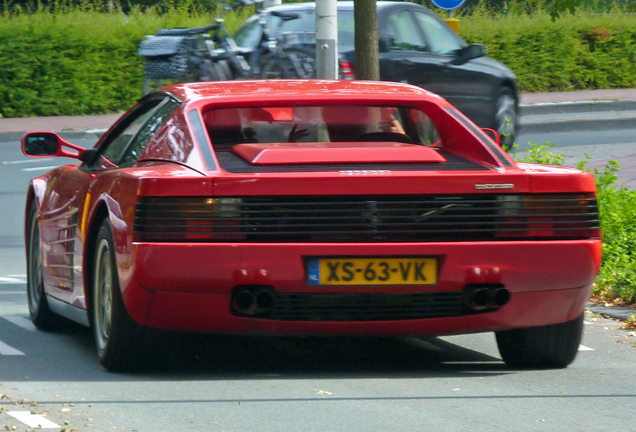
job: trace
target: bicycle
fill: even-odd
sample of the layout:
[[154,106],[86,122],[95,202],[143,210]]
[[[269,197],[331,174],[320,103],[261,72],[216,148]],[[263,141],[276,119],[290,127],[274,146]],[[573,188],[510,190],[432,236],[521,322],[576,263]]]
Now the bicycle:
[[315,33],[280,33],[280,29],[284,22],[299,17],[294,13],[275,12],[275,16],[281,18],[276,36],[271,35],[264,20],[259,21],[262,29],[262,38],[256,49],[249,54],[249,62],[245,59],[245,55],[224,26],[221,17],[214,25],[192,28],[160,29],[155,35],[149,36],[141,43],[138,53],[146,59],[143,94],[148,93],[152,86],[156,88],[169,82],[202,81],[268,78],[309,78],[314,77],[315,48],[311,49],[311,44],[315,44]]
[[221,24],[211,32],[211,39],[214,45],[220,48],[210,52],[210,58],[213,64],[226,61],[232,72],[232,79],[285,78],[310,78],[314,76],[314,65],[315,51],[312,51],[311,45],[315,45],[315,33],[293,32],[284,32],[280,31],[285,22],[299,18],[298,14],[275,11],[271,14],[280,19],[275,35],[272,35],[263,17],[258,21],[261,28],[261,38],[256,48],[250,52],[245,52],[239,48],[233,38]]
[[272,54],[263,64],[260,77],[266,79],[290,79],[294,78],[307,79],[315,77],[315,33],[288,32],[280,34],[276,37],[276,44]]
[[[162,29],[158,30],[155,35],[149,36],[140,44],[138,54],[145,58],[144,94],[148,93],[151,87],[157,88],[170,82],[204,81],[227,80],[233,79],[233,74],[227,61],[220,59],[213,61],[210,53],[212,48],[205,33],[223,31],[221,21],[209,26],[192,28]],[[151,86],[154,80],[155,86]]]

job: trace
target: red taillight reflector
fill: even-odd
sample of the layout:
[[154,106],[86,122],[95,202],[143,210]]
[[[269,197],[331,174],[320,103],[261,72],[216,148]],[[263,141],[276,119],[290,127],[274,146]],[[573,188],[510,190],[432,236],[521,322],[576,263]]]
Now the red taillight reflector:
[[353,80],[355,77],[354,69],[350,62],[347,61],[343,59],[340,59],[339,64],[339,69],[340,79],[349,80]]

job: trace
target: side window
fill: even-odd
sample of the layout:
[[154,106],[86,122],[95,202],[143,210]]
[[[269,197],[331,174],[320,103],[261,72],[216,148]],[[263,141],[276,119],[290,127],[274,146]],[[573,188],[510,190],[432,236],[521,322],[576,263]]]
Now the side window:
[[[133,112],[124,121],[117,130],[114,131],[100,147],[102,160],[101,165],[105,167],[112,166],[118,166],[129,144],[152,114],[154,110],[162,100],[157,99],[150,101]],[[100,164],[99,159],[96,164]]]
[[465,45],[461,39],[457,36],[453,30],[449,28],[446,24],[433,17],[421,12],[414,11],[414,14],[425,35],[431,51],[440,54],[449,54],[461,48]]
[[139,131],[127,148],[120,162],[121,165],[134,163],[148,142],[154,135],[158,128],[164,123],[167,118],[179,104],[179,103],[173,100],[168,100],[165,104],[158,109]]
[[388,22],[388,34],[390,41],[390,49],[394,51],[427,51],[427,44],[413,18],[409,11],[398,11],[389,17]]
[[415,109],[410,109],[408,115],[410,120],[410,124],[414,129],[415,134],[418,138],[419,143],[429,146],[437,146],[441,144],[439,135],[431,119],[422,111]]

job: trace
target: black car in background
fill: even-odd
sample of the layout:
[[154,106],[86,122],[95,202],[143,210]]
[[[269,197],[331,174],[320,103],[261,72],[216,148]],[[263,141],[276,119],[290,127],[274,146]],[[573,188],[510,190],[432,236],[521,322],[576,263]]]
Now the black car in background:
[[[446,99],[481,127],[494,129],[501,134],[502,144],[511,145],[517,130],[518,98],[515,73],[496,60],[486,57],[486,49],[481,45],[468,45],[436,15],[424,7],[413,3],[377,1],[378,12],[380,75],[382,80],[414,84],[438,94]],[[261,13],[271,34],[278,32],[315,32],[315,3],[288,3],[264,9]],[[354,25],[353,2],[338,1],[338,48],[342,64],[354,69]],[[246,53],[254,49],[261,40],[262,30],[258,15],[253,15],[234,34],[235,41]],[[291,12],[298,14],[300,18],[282,22],[271,11]]]

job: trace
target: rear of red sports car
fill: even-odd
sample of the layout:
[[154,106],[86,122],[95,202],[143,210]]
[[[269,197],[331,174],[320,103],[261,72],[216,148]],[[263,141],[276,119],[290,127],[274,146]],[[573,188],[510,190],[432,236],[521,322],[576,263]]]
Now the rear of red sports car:
[[600,265],[601,241],[593,175],[570,168],[515,163],[492,139],[446,101],[420,88],[394,83],[315,81],[250,81],[175,85],[145,97],[107,132],[94,149],[86,151],[52,133],[38,132],[25,136],[22,149],[28,156],[74,156],[82,164],[64,166],[33,180],[28,193],[26,225],[29,307],[32,319],[39,328],[48,327],[55,313],[93,326],[100,362],[110,370],[123,370],[135,364],[145,327],[215,333],[267,335],[434,335],[494,331],[503,360],[513,367],[564,367],[574,360],[581,336],[584,308]]
[[[166,152],[168,135],[159,131],[140,156],[139,164],[158,164],[161,159],[197,168],[201,177],[154,174],[140,179],[134,216],[130,215],[134,233],[121,246],[133,262],[134,276],[121,281],[127,312],[142,326],[222,333],[298,335],[367,335],[444,334],[496,331],[504,359],[511,365],[565,366],[575,357],[583,311],[599,267],[601,246],[594,177],[574,169],[514,163],[491,139],[446,102],[422,90],[395,84],[314,82],[261,84],[230,83],[219,93],[218,87],[202,84],[172,87],[168,90],[184,102],[174,115],[187,125],[191,143]],[[546,354],[554,344],[562,340],[568,353]],[[555,336],[552,342],[530,342]]]

